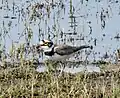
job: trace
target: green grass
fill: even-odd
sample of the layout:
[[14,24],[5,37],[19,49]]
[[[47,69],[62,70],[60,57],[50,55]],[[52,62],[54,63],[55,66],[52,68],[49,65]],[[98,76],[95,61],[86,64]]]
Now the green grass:
[[95,73],[97,72],[91,73],[86,73],[80,72],[75,74],[67,73],[64,72],[59,75],[58,75],[53,71],[46,72],[42,72],[40,73],[36,71],[32,64],[28,63],[23,63],[22,65],[12,68],[8,67],[4,68],[1,68],[0,73],[0,98],[120,98],[120,71],[115,72],[115,71],[108,72],[110,71],[108,71],[100,73]]

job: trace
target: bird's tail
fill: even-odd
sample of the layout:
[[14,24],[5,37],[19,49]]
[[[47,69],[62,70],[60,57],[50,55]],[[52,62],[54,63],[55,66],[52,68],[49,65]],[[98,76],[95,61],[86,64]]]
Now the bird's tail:
[[93,46],[83,45],[79,47],[79,51],[80,50],[87,48],[93,49]]

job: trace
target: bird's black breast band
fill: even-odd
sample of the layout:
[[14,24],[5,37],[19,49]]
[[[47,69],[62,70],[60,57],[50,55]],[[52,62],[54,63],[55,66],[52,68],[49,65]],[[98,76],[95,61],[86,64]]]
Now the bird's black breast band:
[[52,51],[44,52],[45,55],[49,56],[53,56],[55,52],[54,53],[54,48],[53,46]]

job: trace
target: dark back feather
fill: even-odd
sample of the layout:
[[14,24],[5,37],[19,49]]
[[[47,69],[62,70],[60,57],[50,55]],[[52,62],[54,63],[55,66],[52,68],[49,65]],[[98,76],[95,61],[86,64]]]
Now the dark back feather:
[[83,46],[78,47],[66,46],[67,45],[56,48],[54,52],[60,55],[69,55],[73,53],[78,51],[79,50],[87,48],[92,48],[92,46],[83,45]]

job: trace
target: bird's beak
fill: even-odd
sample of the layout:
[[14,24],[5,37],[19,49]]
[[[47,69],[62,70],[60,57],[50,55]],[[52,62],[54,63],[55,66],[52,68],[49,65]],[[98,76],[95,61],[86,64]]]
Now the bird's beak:
[[38,44],[36,47],[36,48],[41,50],[42,48],[42,46],[46,46],[46,44],[44,43],[42,44]]
[[36,47],[36,48],[38,52],[42,52],[44,50],[41,48],[41,44],[38,44]]
[[38,49],[42,48],[41,47],[41,45],[39,44],[35,47]]

